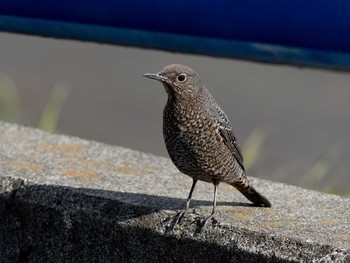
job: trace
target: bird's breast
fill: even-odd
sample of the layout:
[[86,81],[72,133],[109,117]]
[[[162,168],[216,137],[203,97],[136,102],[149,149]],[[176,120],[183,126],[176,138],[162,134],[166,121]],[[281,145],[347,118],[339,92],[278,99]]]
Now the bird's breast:
[[[191,176],[204,176],[204,178],[209,178],[229,173],[233,165],[233,156],[227,153],[226,147],[218,131],[218,127],[215,119],[211,118],[205,111],[195,107],[187,107],[183,105],[171,105],[168,102],[164,110],[163,121],[163,133],[165,142],[170,158],[180,171]],[[198,179],[204,180],[202,177]]]

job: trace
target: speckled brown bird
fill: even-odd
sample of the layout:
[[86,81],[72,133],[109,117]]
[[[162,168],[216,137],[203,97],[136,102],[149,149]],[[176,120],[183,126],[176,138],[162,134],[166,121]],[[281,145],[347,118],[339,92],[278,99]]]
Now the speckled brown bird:
[[143,76],[162,82],[168,95],[168,99],[163,114],[163,134],[167,150],[171,159],[177,168],[183,173],[193,178],[193,183],[186,204],[185,208],[181,215],[181,218],[188,210],[193,191],[198,180],[213,183],[214,187],[214,196],[213,207],[211,215],[206,219],[204,224],[210,219],[214,219],[216,206],[217,187],[221,181],[231,185],[238,189],[245,197],[257,205],[261,206],[270,207],[271,203],[262,195],[256,191],[246,176],[243,161],[243,157],[230,123],[226,115],[203,84],[197,73],[189,67],[176,64],[166,66],[166,67],[157,73],[147,73]]

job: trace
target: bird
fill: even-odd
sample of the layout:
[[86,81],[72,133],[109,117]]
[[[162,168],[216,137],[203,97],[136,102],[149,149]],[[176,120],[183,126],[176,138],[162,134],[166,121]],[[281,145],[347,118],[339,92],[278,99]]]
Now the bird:
[[165,67],[157,73],[145,73],[144,77],[159,81],[163,84],[168,96],[163,112],[163,135],[167,151],[172,161],[179,171],[191,177],[193,181],[184,209],[179,214],[173,226],[188,212],[193,192],[198,181],[205,181],[214,185],[214,194],[211,214],[205,220],[203,226],[211,219],[215,221],[217,194],[218,187],[221,182],[231,185],[237,189],[249,200],[258,206],[271,207],[270,201],[256,190],[247,177],[244,166],[242,153],[228,118],[205,86],[197,73],[192,69],[186,66],[178,64],[173,64]]

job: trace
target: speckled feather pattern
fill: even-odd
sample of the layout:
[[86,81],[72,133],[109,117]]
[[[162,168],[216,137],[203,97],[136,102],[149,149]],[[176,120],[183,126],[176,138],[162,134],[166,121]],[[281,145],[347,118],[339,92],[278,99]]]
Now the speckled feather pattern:
[[[185,66],[175,64],[166,67],[158,73],[165,88],[168,94],[168,99],[163,114],[163,134],[167,150],[171,159],[177,168],[183,173],[195,179],[212,183],[214,182],[224,182],[234,186],[252,202],[266,206],[270,206],[268,200],[257,192],[249,182],[245,174],[243,163],[243,157],[230,123],[225,113],[221,109],[204,85],[196,72]],[[184,77],[184,81],[180,81],[179,75]]]
[[196,179],[211,182],[215,179],[223,182],[232,183],[234,175],[237,177],[243,173],[243,169],[239,165],[234,156],[228,149],[218,129],[219,125],[218,121],[203,103],[194,102],[186,103],[178,103],[178,101],[170,98],[165,107],[163,117],[163,132],[166,146],[171,159],[180,171]]

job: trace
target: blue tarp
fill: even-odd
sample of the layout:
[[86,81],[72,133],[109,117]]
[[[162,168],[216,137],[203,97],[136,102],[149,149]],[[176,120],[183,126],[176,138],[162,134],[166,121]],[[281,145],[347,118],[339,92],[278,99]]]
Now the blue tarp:
[[174,1],[154,0],[132,0],[124,1],[102,0],[98,1],[68,0],[33,0],[13,1],[5,0],[0,2],[0,30],[65,38],[69,38],[151,48],[158,48],[172,51],[203,54],[257,60],[275,63],[288,63],[303,66],[312,66],[345,69],[350,69],[350,1],[342,0],[304,0],[232,0],[210,1],[178,0]]

